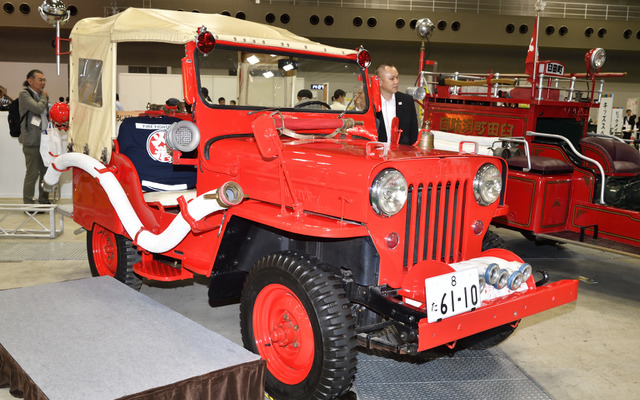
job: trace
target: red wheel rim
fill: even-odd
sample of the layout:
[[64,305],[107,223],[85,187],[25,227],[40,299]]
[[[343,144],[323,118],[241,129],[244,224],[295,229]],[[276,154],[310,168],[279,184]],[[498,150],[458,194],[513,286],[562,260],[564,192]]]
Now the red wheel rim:
[[110,231],[99,226],[96,226],[92,233],[92,250],[94,263],[97,271],[100,276],[115,276],[117,268],[117,251],[115,234]]
[[288,288],[279,284],[270,284],[261,290],[256,299],[252,318],[253,324],[254,336],[259,354],[267,361],[267,368],[276,379],[288,385],[298,384],[306,378],[312,368],[315,350],[313,329],[307,313],[299,298]]

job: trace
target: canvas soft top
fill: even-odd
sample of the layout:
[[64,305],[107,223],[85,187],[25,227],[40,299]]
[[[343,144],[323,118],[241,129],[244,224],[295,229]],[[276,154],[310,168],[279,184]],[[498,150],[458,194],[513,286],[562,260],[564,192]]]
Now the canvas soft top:
[[[76,23],[71,32],[70,79],[70,101],[71,121],[69,133],[69,139],[74,151],[84,152],[102,161],[109,160],[111,151],[111,141],[115,134],[116,50],[118,42],[158,42],[174,44],[182,44],[195,40],[198,27],[204,26],[213,33],[217,41],[322,53],[331,55],[344,56],[356,54],[356,50],[343,49],[324,45],[294,34],[284,29],[217,14],[208,14],[156,9],[129,8],[122,12],[107,18],[87,18]],[[78,77],[87,69],[86,60],[100,60],[100,85],[94,85],[102,93],[96,94],[96,104],[86,101],[86,90],[95,90]]]
[[74,36],[81,35],[85,37],[108,37],[111,43],[126,42],[158,42],[178,44],[183,44],[195,39],[197,29],[202,26],[206,26],[208,30],[214,34],[216,40],[244,43],[252,43],[260,45],[341,55],[353,54],[357,51],[328,46],[294,34],[284,29],[276,27],[243,20],[219,14],[207,14],[155,9],[129,8],[122,12],[106,18],[87,18],[80,21],[74,26],[71,35],[73,41]]

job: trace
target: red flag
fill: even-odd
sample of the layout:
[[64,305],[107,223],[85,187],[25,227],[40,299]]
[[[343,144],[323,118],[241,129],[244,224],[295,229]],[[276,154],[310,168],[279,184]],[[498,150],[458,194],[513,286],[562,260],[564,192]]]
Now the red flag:
[[531,76],[532,80],[535,78],[535,69],[538,63],[538,26],[539,16],[537,16],[534,26],[531,41],[528,50],[525,63],[525,73]]

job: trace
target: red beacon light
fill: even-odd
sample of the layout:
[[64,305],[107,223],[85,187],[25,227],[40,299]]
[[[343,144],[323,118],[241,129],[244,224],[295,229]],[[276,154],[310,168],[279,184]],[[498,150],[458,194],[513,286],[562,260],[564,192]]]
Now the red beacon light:
[[357,59],[357,63],[363,68],[368,68],[370,65],[372,60],[369,52],[361,46],[358,50],[357,56],[356,59]]
[[585,58],[587,73],[590,74],[599,73],[606,60],[606,54],[604,48],[595,48],[590,50],[585,54]]
[[61,130],[68,130],[69,117],[70,113],[69,105],[63,102],[58,102],[53,104],[49,111],[49,116],[55,127]]
[[209,54],[214,49],[215,45],[215,38],[211,32],[207,31],[206,27],[202,26],[202,27],[198,29],[198,34],[196,42],[196,46],[201,53],[205,55]]

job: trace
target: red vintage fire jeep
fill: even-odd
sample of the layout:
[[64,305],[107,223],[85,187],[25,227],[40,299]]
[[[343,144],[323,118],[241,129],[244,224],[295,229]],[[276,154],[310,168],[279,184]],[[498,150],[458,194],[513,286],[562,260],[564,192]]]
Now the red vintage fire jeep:
[[[209,295],[212,300],[240,298],[240,319],[244,345],[267,360],[267,391],[277,399],[330,399],[347,391],[356,375],[356,345],[412,354],[443,345],[454,346],[461,338],[480,345],[497,342],[513,331],[521,318],[570,302],[577,297],[577,281],[535,282],[530,265],[506,249],[491,248],[490,220],[508,211],[504,206],[505,162],[494,156],[476,156],[430,149],[427,133],[416,146],[377,142],[375,109],[381,105],[377,78],[368,74],[371,57],[365,49],[351,50],[322,45],[280,29],[223,16],[131,8],[112,17],[82,20],[71,31],[71,152],[59,157],[45,179],[52,184],[62,168],[73,167],[73,219],[87,230],[87,247],[93,275],[111,275],[135,288],[143,279],[173,281],[200,275],[211,278]],[[170,43],[185,46],[182,62],[183,96],[192,113],[125,120],[116,139],[114,100],[116,48],[133,41]],[[196,186],[143,177],[144,172],[123,130],[125,123],[140,128],[150,157],[169,147],[171,166],[192,169]],[[202,88],[215,89],[221,75],[237,78],[237,105],[219,105],[204,95]],[[330,88],[344,88],[352,100],[344,110],[332,110],[323,95]],[[302,88],[314,89],[318,100],[299,102],[295,95]],[[479,343],[479,332],[490,338]]]

